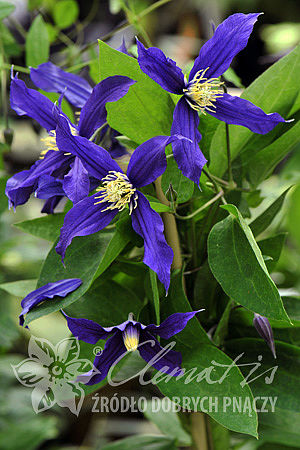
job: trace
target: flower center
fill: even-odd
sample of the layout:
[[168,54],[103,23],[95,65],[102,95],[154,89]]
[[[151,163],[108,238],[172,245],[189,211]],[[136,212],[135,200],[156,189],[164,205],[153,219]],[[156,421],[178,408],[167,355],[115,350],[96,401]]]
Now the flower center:
[[139,329],[130,324],[129,325],[128,324],[123,332],[123,338],[124,344],[127,350],[131,352],[137,350],[139,342]]
[[102,179],[103,186],[97,189],[100,195],[94,198],[99,199],[94,205],[106,202],[111,203],[107,208],[102,211],[117,209],[121,212],[128,204],[131,215],[133,209],[137,208],[137,201],[138,195],[135,188],[133,187],[128,178],[124,173],[115,171],[109,171],[108,175]]
[[[45,149],[41,151],[39,159],[44,159],[45,156],[49,150],[58,151],[60,151],[59,150],[56,143],[56,131],[52,130],[46,138],[41,139],[41,140],[44,144],[46,148]],[[69,124],[71,132],[73,136],[79,135],[77,129],[70,124]],[[71,153],[65,153],[66,157],[67,156],[71,155]]]
[[215,112],[216,105],[214,103],[218,98],[222,97],[224,93],[222,89],[219,89],[224,83],[217,78],[206,79],[205,74],[209,67],[208,68],[199,70],[195,75],[193,79],[184,90],[188,102],[191,107],[196,110],[205,113],[205,110]]

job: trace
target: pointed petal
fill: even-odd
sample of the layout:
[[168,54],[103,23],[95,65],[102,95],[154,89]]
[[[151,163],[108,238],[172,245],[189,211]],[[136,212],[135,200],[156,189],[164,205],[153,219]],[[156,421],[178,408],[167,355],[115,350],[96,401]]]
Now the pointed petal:
[[175,313],[171,315],[158,326],[153,324],[146,326],[146,331],[157,334],[164,339],[168,339],[183,330],[186,326],[189,320],[193,318],[197,313],[203,311],[203,309],[184,313]]
[[91,344],[95,344],[101,339],[107,339],[112,332],[117,329],[114,327],[104,328],[97,323],[87,319],[81,318],[73,318],[69,316],[63,312],[66,318],[68,327],[74,336],[83,341]]
[[71,243],[74,237],[79,236],[86,236],[97,232],[106,227],[118,213],[118,209],[104,211],[109,205],[106,203],[94,204],[100,200],[96,198],[100,195],[97,193],[92,196],[84,199],[79,202],[66,214],[63,226],[61,229],[59,241],[56,247],[56,252],[62,256],[62,262],[64,259],[65,253],[67,248]]
[[11,80],[10,99],[11,107],[15,110],[18,115],[27,115],[35,120],[48,131],[55,130],[56,126],[56,123],[52,113],[53,104],[50,100],[40,93],[32,89],[27,88],[24,82],[16,77]]
[[116,76],[108,77],[99,83],[94,87],[93,91],[88,100],[81,110],[79,125],[79,135],[90,138],[96,130],[102,126],[107,120],[106,103],[116,101],[126,95],[129,89],[135,82],[135,81],[125,76]]
[[265,134],[272,130],[278,123],[286,121],[277,113],[266,114],[263,110],[247,100],[227,94],[224,94],[222,97],[217,99],[215,104],[216,108],[215,113],[209,112],[212,116],[229,124],[241,125],[247,127],[254,133]]
[[181,95],[185,86],[184,80],[184,76],[182,71],[171,58],[167,58],[161,50],[155,47],[148,48],[147,50],[137,38],[138,56],[138,62],[142,71],[157,83],[164,89],[172,93]]
[[68,174],[64,177],[63,184],[63,188],[68,198],[75,204],[84,198],[88,197],[90,187],[89,176],[87,170],[86,170],[78,157],[75,157],[74,163],[71,165],[71,169]]
[[145,196],[140,192],[138,192],[137,206],[132,213],[132,224],[134,229],[144,240],[144,263],[157,273],[159,280],[164,284],[166,291],[168,291],[170,280],[170,271],[173,258],[173,252],[171,248],[167,243],[164,236],[164,226],[161,217],[151,208],[149,203]]
[[193,79],[196,73],[200,70],[208,69],[205,74],[206,78],[218,77],[226,71],[230,65],[233,58],[238,53],[246,46],[254,25],[258,17],[262,13],[256,13],[246,14],[238,13],[230,16],[218,26],[212,38],[207,41],[202,47],[191,71],[189,76],[189,80]]
[[122,44],[117,48],[117,50],[129,56],[133,56],[129,54],[127,49],[124,36],[123,36],[122,40]]
[[71,152],[73,155],[78,156],[90,175],[94,176],[97,179],[101,179],[106,176],[109,171],[122,171],[118,165],[111,157],[107,151],[83,137],[78,136],[74,136],[71,132],[68,122],[65,117],[58,113],[57,116],[56,142],[60,150],[64,152]]
[[[122,337],[121,333],[118,332],[108,339],[106,343],[103,351],[101,355],[97,355],[93,363],[98,372],[93,377],[90,371],[86,375],[88,379],[89,376],[89,381],[84,384],[93,385],[98,383],[104,379],[107,375],[110,368],[114,363],[119,358],[127,353]],[[83,383],[85,375],[77,377],[77,381],[81,381],[81,379]]]
[[149,364],[156,369],[168,374],[174,371],[174,376],[178,376],[181,372],[180,367],[181,369],[182,358],[180,353],[172,350],[168,350],[164,351],[164,349],[159,343],[151,334],[144,330],[142,330],[140,336],[140,343],[138,347],[138,350],[142,358]]
[[77,75],[67,72],[50,62],[47,62],[40,65],[36,68],[30,68],[30,77],[37,87],[47,92],[53,92],[63,94],[70,103],[79,108],[83,107],[92,92],[92,88],[85,79]]
[[157,136],[148,140],[136,148],[131,156],[127,171],[127,175],[132,183],[136,187],[141,187],[150,184],[166,171],[167,163],[165,153],[165,147],[175,141],[188,140],[182,136],[172,135],[174,136]]
[[199,120],[198,113],[189,106],[185,98],[181,98],[177,104],[174,111],[172,128],[171,130],[171,134],[179,134],[188,138],[192,141],[178,140],[172,144],[174,157],[180,170],[182,171],[183,175],[190,179],[198,185],[202,169],[207,161],[200,149],[198,143],[201,139],[201,135],[198,130]]
[[41,211],[41,213],[49,214],[53,214],[56,207],[59,203],[62,200],[63,196],[53,196],[45,201],[44,205]]
[[82,280],[77,278],[72,279],[66,279],[51,283],[49,283],[35,290],[29,294],[22,300],[21,305],[23,309],[19,317],[20,319],[20,325],[24,325],[24,315],[29,312],[32,308],[40,303],[45,300],[54,298],[55,296],[64,297],[76,289],[82,284]]

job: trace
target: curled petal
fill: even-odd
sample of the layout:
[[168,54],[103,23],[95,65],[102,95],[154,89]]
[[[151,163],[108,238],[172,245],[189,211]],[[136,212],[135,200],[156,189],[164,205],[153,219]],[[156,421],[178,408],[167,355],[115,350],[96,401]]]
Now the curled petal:
[[173,116],[173,122],[171,130],[171,135],[179,134],[191,139],[189,140],[177,140],[172,144],[174,157],[180,170],[182,171],[183,175],[190,179],[198,185],[202,169],[207,161],[200,149],[198,143],[201,139],[201,135],[198,130],[199,120],[198,113],[190,107],[184,97],[180,99],[175,108]]
[[263,110],[247,100],[234,96],[225,93],[222,97],[217,99],[215,105],[216,105],[216,109],[214,113],[209,111],[210,114],[218,119],[230,124],[241,125],[247,127],[254,133],[265,134],[272,130],[278,123],[286,121],[277,113],[266,114]]
[[86,80],[79,76],[71,73],[66,72],[57,66],[50,62],[47,62],[40,65],[36,68],[30,68],[30,76],[35,85],[41,89],[48,92],[63,93],[70,103],[79,108],[83,107],[92,92],[92,88]]
[[192,69],[189,76],[189,80],[193,79],[195,75],[199,70],[203,70],[209,68],[205,73],[205,77],[209,78],[218,77],[226,71],[230,65],[233,58],[238,53],[246,46],[254,25],[258,17],[262,13],[256,13],[246,14],[238,13],[230,16],[217,27],[213,36],[213,37],[206,42],[201,49]]
[[88,100],[81,110],[79,125],[79,135],[90,138],[97,129],[104,125],[107,119],[106,103],[116,101],[126,95],[129,89],[135,82],[135,81],[125,76],[114,76],[108,77],[95,86]]
[[75,279],[66,279],[51,283],[49,283],[35,290],[29,294],[22,300],[21,305],[23,309],[19,317],[20,321],[20,325],[24,325],[24,315],[30,311],[33,307],[39,304],[44,300],[51,299],[57,296],[64,297],[76,289],[82,284],[82,280],[74,278]]
[[157,273],[159,280],[164,284],[166,291],[168,291],[170,280],[170,271],[173,258],[173,252],[171,248],[167,243],[164,236],[164,226],[161,217],[151,208],[149,203],[145,196],[140,192],[138,192],[137,206],[132,213],[132,224],[134,229],[144,240],[144,263]]
[[274,357],[275,359],[276,357],[275,346],[273,334],[271,326],[268,319],[267,318],[256,313],[254,313],[253,325],[258,333],[265,341],[269,347]]
[[56,207],[59,203],[62,200],[63,196],[53,196],[45,201],[44,205],[41,211],[41,213],[49,214],[53,214]]
[[56,126],[56,123],[52,113],[53,103],[45,96],[35,90],[27,88],[24,82],[15,76],[11,81],[10,98],[11,107],[15,110],[18,115],[27,115],[35,120],[44,128],[48,131],[55,130]]
[[38,186],[35,192],[35,196],[38,198],[43,199],[48,199],[53,197],[54,196],[64,196],[65,194],[62,185],[62,180],[60,180],[48,175],[44,175],[39,178],[38,182]]
[[164,89],[175,94],[182,94],[185,86],[184,80],[184,76],[182,71],[171,58],[167,58],[161,50],[155,47],[148,48],[147,50],[137,38],[138,56],[138,62],[142,71],[157,83]]
[[186,326],[189,320],[193,318],[197,313],[203,311],[203,309],[184,313],[175,313],[171,315],[158,326],[153,324],[146,326],[146,331],[157,334],[164,339],[168,339],[183,330]]
[[71,169],[68,174],[64,177],[63,184],[63,188],[67,196],[74,204],[78,202],[88,196],[90,188],[90,184],[88,172],[83,165],[78,157],[75,157],[74,161],[71,165]]
[[74,237],[79,236],[86,236],[97,232],[106,227],[113,219],[119,211],[117,209],[104,211],[108,207],[108,203],[94,204],[99,201],[96,197],[100,195],[97,193],[92,196],[84,199],[80,201],[66,214],[63,226],[61,229],[59,241],[56,247],[56,252],[61,256],[63,261],[67,247],[70,245]]

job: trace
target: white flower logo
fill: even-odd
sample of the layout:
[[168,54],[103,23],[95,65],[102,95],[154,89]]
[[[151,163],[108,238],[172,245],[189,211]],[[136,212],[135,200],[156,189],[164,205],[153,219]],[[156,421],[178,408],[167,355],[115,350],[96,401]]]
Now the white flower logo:
[[[74,414],[78,416],[84,399],[84,390],[76,380],[78,376],[90,371],[97,372],[91,361],[84,359],[79,359],[80,348],[77,337],[63,339],[55,347],[46,339],[31,336],[28,347],[28,352],[29,358],[22,361],[16,366],[12,365],[15,376],[22,385],[33,388],[31,397],[33,409],[37,413],[47,410],[57,403],[60,407],[67,407]],[[86,377],[85,382],[90,380]]]

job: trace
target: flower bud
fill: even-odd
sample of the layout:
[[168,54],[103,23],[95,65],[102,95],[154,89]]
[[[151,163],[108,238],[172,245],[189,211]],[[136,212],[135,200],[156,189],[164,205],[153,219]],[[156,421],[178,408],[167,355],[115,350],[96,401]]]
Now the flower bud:
[[11,146],[13,139],[14,131],[12,129],[8,128],[6,129],[5,129],[3,133],[5,142],[9,147]]
[[275,359],[276,357],[275,346],[273,334],[271,326],[268,319],[267,318],[256,313],[254,313],[253,325],[258,333],[265,341],[269,347],[274,357]]

